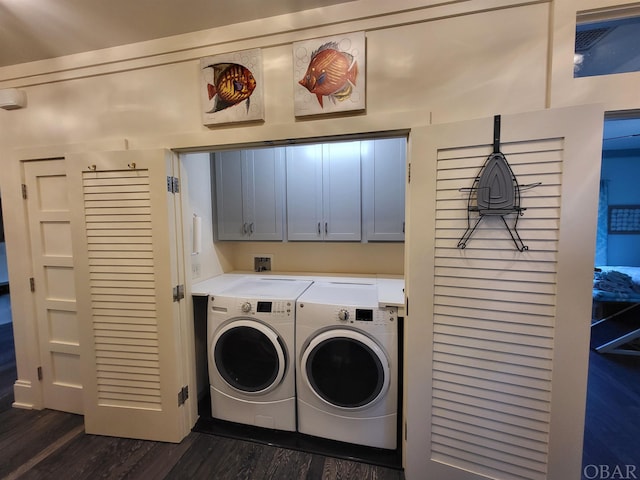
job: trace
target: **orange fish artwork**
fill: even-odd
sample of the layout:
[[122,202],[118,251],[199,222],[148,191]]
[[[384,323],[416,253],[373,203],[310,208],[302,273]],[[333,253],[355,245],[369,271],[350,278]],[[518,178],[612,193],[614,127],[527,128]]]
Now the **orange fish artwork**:
[[305,75],[298,83],[307,89],[310,93],[315,94],[321,107],[323,107],[323,97],[328,96],[335,104],[335,100],[342,101],[349,98],[356,83],[356,78],[358,74],[358,67],[354,56],[346,52],[340,51],[336,42],[329,42],[319,47],[312,55]]
[[216,96],[213,108],[206,113],[214,113],[236,105],[246,100],[246,108],[248,113],[250,105],[250,97],[256,87],[256,81],[251,71],[243,65],[232,63],[220,63],[204,67],[213,69],[213,83],[207,83],[207,93],[210,101]]

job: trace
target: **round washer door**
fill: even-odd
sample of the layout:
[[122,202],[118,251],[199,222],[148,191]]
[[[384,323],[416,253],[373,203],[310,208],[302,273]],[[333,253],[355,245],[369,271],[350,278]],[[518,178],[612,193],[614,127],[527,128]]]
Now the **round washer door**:
[[335,407],[346,409],[356,409],[365,408],[373,404],[388,391],[390,374],[388,360],[380,347],[370,338],[359,332],[343,329],[335,329],[321,333],[313,338],[303,352],[301,363],[302,376],[310,389],[324,402]]
[[286,371],[286,358],[284,348],[278,334],[267,326],[255,321],[240,319],[229,323],[219,330],[214,337],[211,350],[213,357],[214,364],[224,381],[231,387],[241,392],[256,395],[268,393],[279,385]]

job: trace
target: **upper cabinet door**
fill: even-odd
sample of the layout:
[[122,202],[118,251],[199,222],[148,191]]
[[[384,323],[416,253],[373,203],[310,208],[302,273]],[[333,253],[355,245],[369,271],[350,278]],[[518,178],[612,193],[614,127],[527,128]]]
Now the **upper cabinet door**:
[[322,212],[322,145],[299,145],[286,147],[287,208],[287,231],[289,240],[306,241],[317,241],[323,239],[324,232]]
[[283,240],[283,234],[284,156],[282,148],[265,148],[265,149],[219,152],[215,154],[216,216],[217,240]]
[[363,234],[365,241],[404,241],[405,217],[406,154],[406,140],[403,136],[398,138],[378,139],[361,142],[362,168]]
[[283,240],[284,168],[284,149],[279,147],[252,150],[246,151],[245,170],[246,174],[242,181],[246,184],[244,217],[246,225],[246,234],[250,240]]
[[361,237],[360,160],[360,142],[335,143],[320,145],[303,145],[287,147],[287,228],[289,240],[316,241],[322,240],[333,241],[358,241]]
[[330,143],[323,145],[323,231],[325,240],[338,241],[359,241],[361,237],[361,178],[360,141]]
[[243,213],[243,186],[242,182],[243,156],[243,151],[227,151],[215,153],[215,187],[217,224],[217,240],[233,240],[244,239],[246,228]]

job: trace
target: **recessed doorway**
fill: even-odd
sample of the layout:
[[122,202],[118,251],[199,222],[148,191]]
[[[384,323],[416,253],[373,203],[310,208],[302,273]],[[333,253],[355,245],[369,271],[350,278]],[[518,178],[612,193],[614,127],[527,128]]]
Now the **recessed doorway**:
[[[604,126],[597,242],[594,263],[594,281],[602,280],[603,298],[594,288],[594,300],[583,456],[583,478],[601,478],[595,469],[609,468],[609,472],[627,471],[627,467],[640,471],[640,461],[634,439],[640,429],[640,418],[637,413],[637,406],[640,399],[640,385],[637,380],[640,369],[640,339],[631,340],[619,347],[628,353],[608,353],[601,347],[640,327],[640,307],[628,309],[634,305],[633,296],[626,298],[621,290],[624,284],[637,288],[636,301],[640,300],[640,251],[637,247],[640,243],[640,232],[633,231],[633,218],[612,219],[612,215],[631,213],[634,205],[640,206],[640,191],[637,186],[640,179],[640,112],[621,117],[607,118]],[[611,279],[601,276],[610,270],[616,273]],[[612,301],[600,301],[607,297]],[[612,292],[606,291],[610,285]],[[609,319],[599,323],[602,318]],[[624,313],[615,313],[627,309]]]

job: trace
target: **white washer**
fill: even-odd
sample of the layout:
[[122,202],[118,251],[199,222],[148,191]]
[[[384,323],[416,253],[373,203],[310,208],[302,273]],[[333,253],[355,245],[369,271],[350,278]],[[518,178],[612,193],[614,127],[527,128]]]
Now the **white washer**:
[[397,307],[378,307],[377,285],[316,282],[298,298],[296,309],[296,344],[298,432],[310,435],[362,445],[388,449],[397,448],[398,358],[398,328]]
[[295,327],[295,300],[313,282],[293,279],[275,279],[247,277],[214,295],[209,295],[208,308],[208,360],[212,413],[213,418],[287,431],[296,431],[294,353]]

